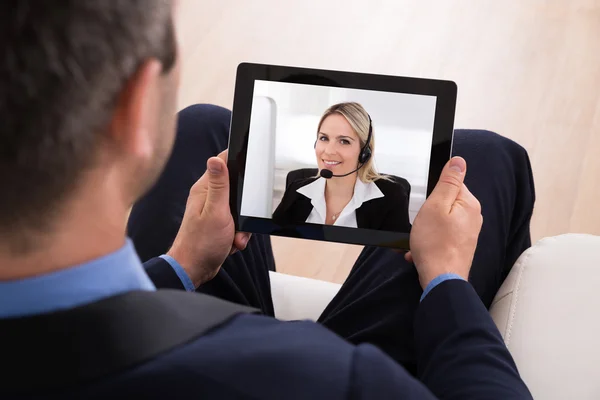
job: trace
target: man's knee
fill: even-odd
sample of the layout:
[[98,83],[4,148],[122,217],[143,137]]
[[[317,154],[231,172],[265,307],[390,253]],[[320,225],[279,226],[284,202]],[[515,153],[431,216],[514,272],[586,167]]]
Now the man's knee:
[[528,158],[528,153],[526,149],[513,140],[492,131],[476,129],[456,129],[454,133],[454,141],[455,149],[460,150],[464,147],[468,147],[471,153],[475,151],[481,155],[488,157],[493,157],[496,155],[504,154],[514,158]]
[[190,136],[194,137],[206,135],[210,135],[219,141],[228,140],[229,130],[231,118],[231,111],[225,108],[219,106],[208,104],[195,104],[182,109],[178,114],[178,135]]
[[179,118],[203,120],[211,120],[219,122],[225,122],[229,123],[231,115],[231,111],[223,107],[215,105],[209,104],[195,104],[187,107],[183,109],[179,112]]

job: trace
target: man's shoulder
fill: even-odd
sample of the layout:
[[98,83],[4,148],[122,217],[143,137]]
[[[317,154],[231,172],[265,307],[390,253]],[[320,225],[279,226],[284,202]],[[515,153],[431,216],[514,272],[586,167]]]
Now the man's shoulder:
[[[207,399],[234,399],[246,398],[277,399],[289,397],[343,399],[353,396],[371,398],[379,392],[401,397],[409,387],[409,393],[416,393],[422,390],[412,384],[412,378],[394,361],[375,347],[367,344],[353,345],[319,324],[309,321],[281,321],[264,315],[241,313],[204,334],[118,372],[95,378],[92,382],[56,388],[57,398],[109,398],[124,393],[133,398],[170,398],[199,397]],[[139,335],[140,342],[152,340],[152,333]],[[121,353],[127,354],[128,348],[121,348]],[[421,396],[409,396],[408,398],[428,398]]]
[[[245,356],[254,361],[264,359],[276,361],[281,357],[280,361],[290,356],[299,357],[306,360],[323,358],[325,348],[329,360],[339,365],[351,362],[354,346],[343,340],[321,325],[311,321],[280,321],[274,318],[262,315],[252,314],[241,314],[222,327],[200,338],[190,345],[195,349],[204,348],[210,348],[219,343],[228,343],[228,353],[237,358],[238,354],[237,350],[244,350]],[[216,357],[222,357],[224,352],[221,348],[220,350],[212,354]]]
[[328,398],[342,398],[346,393],[352,365],[354,347],[320,325],[309,321],[283,322],[266,316],[251,314],[240,314],[221,326],[198,338],[124,373],[116,379],[106,381],[101,387],[95,386],[94,391],[103,390],[107,393],[131,387],[137,393],[136,384],[144,381],[143,393],[159,393],[166,390],[165,385],[169,386],[169,395],[176,397],[180,394],[188,396],[196,388],[202,392],[202,398],[283,398],[292,390],[306,389],[313,393],[326,393]]

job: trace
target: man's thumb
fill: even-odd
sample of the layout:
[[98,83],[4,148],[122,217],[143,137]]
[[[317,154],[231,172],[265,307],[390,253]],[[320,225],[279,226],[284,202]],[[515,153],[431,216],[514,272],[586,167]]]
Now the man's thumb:
[[451,207],[461,191],[464,181],[466,169],[466,161],[461,157],[453,157],[446,165],[442,171],[440,178],[430,197],[431,198],[444,203]]
[[229,178],[225,162],[220,157],[212,157],[207,161],[208,177],[208,191],[206,203],[207,208],[224,205],[228,208],[229,206]]

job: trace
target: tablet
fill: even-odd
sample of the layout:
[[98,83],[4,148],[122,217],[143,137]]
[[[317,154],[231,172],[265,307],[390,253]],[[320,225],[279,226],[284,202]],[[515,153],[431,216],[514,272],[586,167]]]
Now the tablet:
[[450,81],[247,63],[241,63],[237,70],[229,142],[228,165],[230,176],[231,211],[238,231],[408,250],[412,224],[420,208],[435,186],[443,168],[451,156],[457,89],[456,83]]

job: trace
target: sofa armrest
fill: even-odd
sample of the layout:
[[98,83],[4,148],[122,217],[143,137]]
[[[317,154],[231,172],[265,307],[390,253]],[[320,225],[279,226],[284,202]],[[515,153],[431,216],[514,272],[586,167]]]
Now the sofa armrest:
[[600,399],[600,385],[598,369],[600,364],[600,347],[597,343],[600,333],[600,236],[568,234],[541,240],[519,258],[495,298],[490,310],[491,315],[499,328],[524,380],[528,385],[535,399]]

